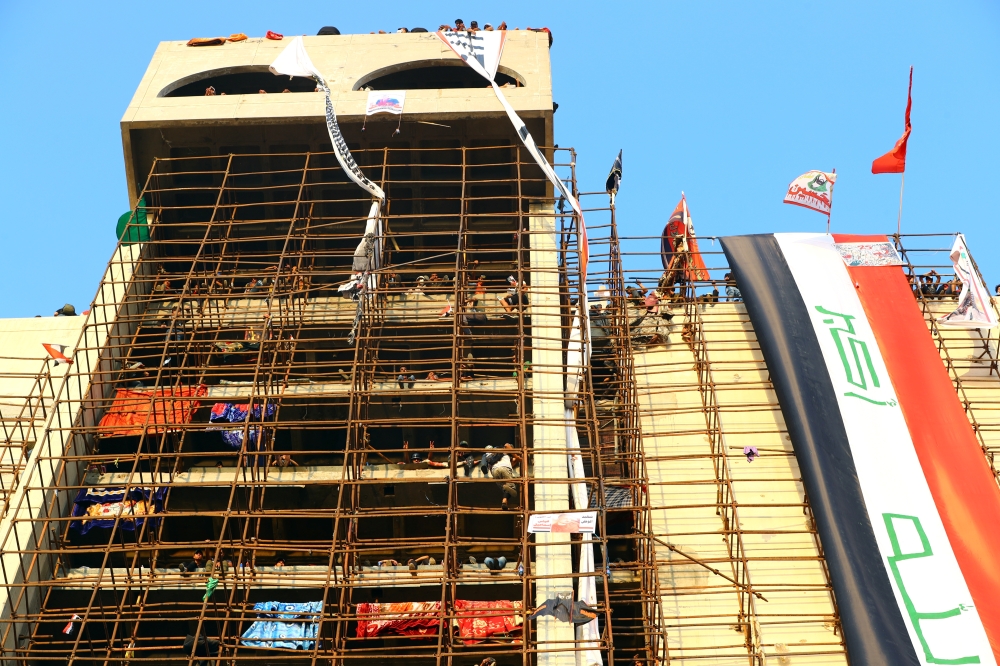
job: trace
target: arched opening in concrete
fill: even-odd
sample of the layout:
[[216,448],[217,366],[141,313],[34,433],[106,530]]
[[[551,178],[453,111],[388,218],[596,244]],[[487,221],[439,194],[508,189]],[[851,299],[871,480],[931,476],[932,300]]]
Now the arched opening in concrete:
[[[433,60],[409,62],[382,68],[360,78],[353,88],[357,90],[368,88],[374,90],[446,89],[469,88],[484,88],[489,86],[487,81],[464,63],[457,60]],[[500,85],[508,84],[515,87],[523,87],[525,83],[522,77],[509,68],[500,67],[494,80]]]
[[266,66],[239,66],[205,71],[175,81],[160,92],[158,97],[175,97],[204,96],[207,88],[212,87],[217,95],[224,93],[228,95],[245,94],[257,94],[262,90],[268,93],[281,93],[286,90],[291,93],[314,92],[317,83],[310,77],[297,77],[291,78],[272,74]]

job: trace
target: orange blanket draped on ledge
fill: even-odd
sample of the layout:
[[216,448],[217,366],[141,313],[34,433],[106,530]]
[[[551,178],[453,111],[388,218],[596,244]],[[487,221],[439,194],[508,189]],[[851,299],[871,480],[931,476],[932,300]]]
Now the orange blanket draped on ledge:
[[520,643],[523,618],[521,601],[498,600],[494,601],[477,601],[455,600],[456,621],[459,631],[459,636],[467,646],[479,643],[486,639],[501,638],[499,634],[509,634],[504,639],[513,639],[512,643]]
[[176,430],[175,426],[191,422],[195,411],[200,405],[199,401],[190,398],[205,396],[208,391],[203,384],[196,387],[168,387],[146,390],[118,389],[111,407],[106,411],[99,424],[99,437],[111,437],[141,435],[145,425],[147,433],[156,434]]
[[437,635],[440,621],[441,602],[403,602],[401,603],[358,603],[357,610],[359,620],[356,632],[357,638],[372,638],[382,636],[404,636],[419,638]]

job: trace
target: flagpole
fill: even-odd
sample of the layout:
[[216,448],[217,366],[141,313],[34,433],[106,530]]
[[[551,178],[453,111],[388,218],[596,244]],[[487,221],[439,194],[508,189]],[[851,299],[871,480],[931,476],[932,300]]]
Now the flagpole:
[[[830,235],[830,231],[832,210],[832,202],[833,188],[833,184],[831,184],[830,199],[830,209],[827,215],[828,219],[827,222],[827,235]],[[832,168],[832,173],[835,177],[836,172],[836,168]]]
[[684,229],[684,235],[682,239],[682,247],[686,252],[686,242],[688,226],[687,217],[687,209],[685,192],[682,190],[682,222]]
[[897,238],[901,233],[901,216],[903,201],[903,196],[905,181],[905,169],[901,176],[901,184],[899,205],[897,223]]

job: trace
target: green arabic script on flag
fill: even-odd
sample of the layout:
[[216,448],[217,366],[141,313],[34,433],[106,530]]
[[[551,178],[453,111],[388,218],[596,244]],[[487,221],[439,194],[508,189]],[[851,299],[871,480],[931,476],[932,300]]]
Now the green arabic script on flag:
[[[880,388],[881,384],[871,358],[867,342],[859,337],[853,325],[854,315],[835,312],[819,306],[814,306],[818,312],[829,317],[822,320],[828,326],[843,365],[846,381],[860,391],[866,393],[871,390]],[[856,391],[849,391],[843,395],[857,398],[873,404],[895,406],[896,400],[877,400]]]

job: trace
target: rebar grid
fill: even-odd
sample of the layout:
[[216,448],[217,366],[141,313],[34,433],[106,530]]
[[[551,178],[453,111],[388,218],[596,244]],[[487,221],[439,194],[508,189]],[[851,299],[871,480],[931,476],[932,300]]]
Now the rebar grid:
[[[630,344],[636,367],[644,452],[650,470],[650,490],[655,540],[660,546],[659,573],[671,659],[681,664],[729,657],[760,666],[770,657],[789,657],[808,663],[845,663],[845,655],[829,578],[792,449],[751,325],[742,304],[726,297],[723,274],[728,272],[723,254],[704,247],[715,239],[700,239],[709,280],[691,280],[683,252],[671,270],[663,270],[656,247],[660,238],[622,238],[622,245],[638,251],[623,253],[626,280],[648,290],[661,289],[657,312],[649,311],[636,291],[629,300]],[[745,445],[756,446],[761,456],[750,466],[742,453]]]
[[[378,287],[354,301],[337,289],[348,280],[368,206],[328,154],[237,155],[156,161],[142,195],[148,226],[131,223],[144,242],[118,245],[76,348],[76,364],[61,384],[46,434],[13,501],[18,508],[3,529],[6,600],[3,621],[3,658],[35,663],[263,663],[292,657],[310,663],[404,657],[431,664],[477,662],[492,655],[502,664],[532,663],[540,657],[532,623],[522,618],[535,606],[536,563],[547,551],[525,529],[540,480],[532,478],[533,460],[566,451],[532,446],[532,431],[541,425],[567,425],[563,419],[539,420],[531,409],[544,396],[533,387],[532,348],[539,343],[565,344],[571,328],[571,302],[581,291],[575,222],[520,147],[357,151],[359,161],[388,194]],[[596,549],[602,652],[607,663],[666,660],[641,451],[629,381],[618,378],[595,394],[589,368],[560,367],[557,376],[584,373],[574,412],[592,505],[599,510],[598,534],[574,538],[571,550]],[[524,284],[532,272],[530,218],[554,218],[560,247],[554,283],[563,323],[543,336],[532,329],[532,303],[546,295],[531,287],[526,304],[504,302],[507,274]],[[316,642],[297,652],[246,647],[239,638],[256,618],[253,602],[321,601]],[[355,637],[358,602],[438,601],[437,630],[423,639]],[[455,628],[456,600],[519,601],[523,636],[501,636],[484,644],[467,644]],[[521,461],[516,501],[504,511],[497,483],[464,464],[506,441]],[[163,502],[143,518],[111,512],[107,527],[80,513],[81,499],[98,488]],[[202,601],[209,573],[178,569],[197,549],[212,563],[219,586]],[[212,404],[245,404],[249,417],[236,423],[208,423]],[[220,640],[219,654],[205,656],[181,647],[186,635]],[[627,488],[632,502],[607,508],[606,486]],[[499,573],[468,562],[500,554],[511,562]],[[572,641],[543,649],[570,656],[585,648]],[[575,155],[558,166],[575,189]],[[627,345],[610,354],[625,368]],[[562,579],[580,578],[574,566]],[[347,339],[357,317],[356,340]],[[569,487],[570,479],[545,484]]]
[[[587,208],[592,252],[587,285],[580,285],[575,222],[517,146],[403,151],[386,148],[360,152],[360,161],[389,194],[379,286],[356,301],[337,295],[348,277],[367,206],[326,154],[241,155],[157,161],[144,189],[149,239],[138,246],[119,245],[92,310],[113,309],[113,316],[90,316],[76,350],[77,366],[58,384],[41,372],[55,406],[39,413],[47,432],[10,501],[15,510],[4,524],[3,659],[36,663],[248,663],[405,658],[428,664],[474,663],[492,655],[504,666],[552,657],[550,642],[541,653],[530,620],[521,641],[506,635],[486,644],[466,645],[455,626],[457,600],[510,600],[532,609],[545,547],[525,531],[534,495],[543,484],[569,487],[570,480],[542,482],[531,474],[536,457],[566,451],[532,445],[535,427],[566,423],[533,415],[533,401],[552,397],[534,389],[532,351],[539,344],[568,340],[573,302],[586,287],[591,305],[592,355],[574,411],[598,532],[572,542],[574,563],[581,547],[595,547],[604,659],[623,664],[739,658],[761,665],[768,655],[828,664],[845,662],[837,613],[812,515],[753,331],[742,305],[712,293],[725,269],[721,253],[703,251],[714,281],[672,280],[667,301],[673,320],[650,318],[625,288],[634,276],[655,285],[666,272],[650,266],[652,238],[618,239],[614,207]],[[938,330],[934,321],[953,300],[915,292],[991,464],[996,451],[995,340]],[[531,288],[527,305],[503,306],[506,273],[522,284],[533,273],[531,217],[557,222],[560,325],[550,341],[532,329],[532,302],[546,294]],[[254,601],[322,601],[317,640],[307,651],[246,648],[239,637],[256,618]],[[163,512],[141,521],[117,514],[109,527],[80,535],[74,500],[85,488],[165,489]],[[437,629],[426,639],[355,637],[358,602],[437,601]],[[463,464],[506,440],[522,462],[516,504],[504,512],[495,482]],[[212,402],[239,403],[268,415],[224,427],[240,446],[225,447],[207,419]],[[208,574],[177,569],[197,548],[218,564],[219,588],[202,601]],[[132,396],[138,421],[128,425],[104,419],[123,395]],[[220,653],[206,656],[180,648],[185,635],[220,639]],[[917,251],[948,254],[946,249],[904,247],[911,275],[939,264],[912,262]],[[505,554],[512,563],[498,573],[468,561]],[[762,454],[751,468],[741,457],[748,442]],[[574,153],[561,165],[575,191]],[[554,649],[569,656],[585,648],[570,641]],[[356,343],[347,341],[357,317]]]
[[2,443],[0,450],[0,516],[6,515],[8,498],[17,487],[28,456],[43,433],[44,427],[52,407],[54,396],[53,378],[54,362],[43,357],[24,357],[0,356],[0,364],[4,368],[0,373],[0,428]]
[[[629,336],[640,372],[640,410],[647,463],[655,470],[650,486],[654,518],[662,516],[655,539],[677,557],[659,571],[668,616],[671,656],[675,661],[698,661],[742,654],[753,664],[764,664],[766,657],[789,657],[805,663],[843,663],[845,659],[836,609],[819,539],[790,444],[751,325],[742,304],[724,294],[725,256],[704,248],[717,239],[705,238],[700,241],[711,279],[707,281],[679,280],[670,290],[671,322],[650,324],[640,300],[634,300],[630,311],[634,329]],[[1000,435],[996,333],[939,328],[935,319],[954,310],[959,291],[949,257],[954,234],[895,236],[908,275],[925,276],[933,269],[942,276],[932,291],[915,284],[914,291],[972,425],[995,472]],[[622,238],[622,244],[637,251],[624,253],[626,279],[638,279],[651,288],[666,272],[658,264],[657,237]],[[756,445],[761,456],[750,466],[742,459],[744,445]],[[790,515],[801,511],[803,522],[790,524]],[[718,535],[724,540],[721,551],[711,541]],[[695,391],[702,399],[684,398]],[[701,578],[690,573],[701,569]]]

